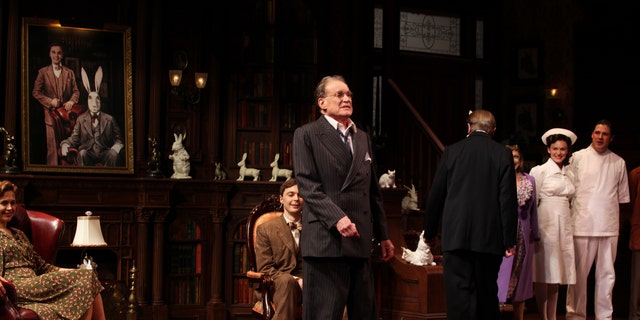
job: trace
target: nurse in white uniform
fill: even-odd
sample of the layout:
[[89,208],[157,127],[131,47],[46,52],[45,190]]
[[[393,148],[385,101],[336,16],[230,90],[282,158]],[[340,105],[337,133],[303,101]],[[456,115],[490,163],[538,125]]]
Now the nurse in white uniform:
[[576,276],[570,202],[575,192],[572,173],[568,167],[570,155],[570,147],[577,140],[577,136],[571,131],[560,128],[555,128],[547,131],[542,137],[542,141],[546,145],[549,158],[544,164],[536,166],[530,170],[530,175],[535,178],[538,203],[538,219],[540,238],[539,244],[534,254],[533,278],[538,311],[542,319],[556,320],[556,315],[559,285],[575,284]]

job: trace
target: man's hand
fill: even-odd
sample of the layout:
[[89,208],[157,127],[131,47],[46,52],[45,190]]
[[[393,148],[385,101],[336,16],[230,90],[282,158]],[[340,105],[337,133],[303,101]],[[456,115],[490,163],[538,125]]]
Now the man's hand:
[[123,144],[121,143],[116,143],[110,148],[113,150],[117,153],[119,153],[123,147]]
[[381,260],[385,262],[390,260],[394,255],[394,246],[391,240],[385,240],[381,241],[381,247],[382,253]]
[[343,237],[348,238],[354,237],[359,238],[360,236],[355,224],[351,222],[351,220],[346,216],[342,218],[335,224],[337,229]]
[[68,152],[69,145],[65,143],[61,145],[61,152],[62,156],[67,156]]
[[64,103],[64,109],[68,111],[70,111],[75,103],[76,102],[70,101],[68,101]]
[[51,108],[58,108],[60,103],[60,100],[57,98],[53,98],[50,103]]

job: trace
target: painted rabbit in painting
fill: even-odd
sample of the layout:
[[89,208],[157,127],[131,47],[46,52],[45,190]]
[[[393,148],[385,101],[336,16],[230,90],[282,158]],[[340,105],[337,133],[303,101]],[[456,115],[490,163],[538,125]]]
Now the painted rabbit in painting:
[[67,157],[70,148],[77,148],[78,152],[76,160],[78,166],[90,166],[94,165],[115,166],[119,165],[121,151],[124,146],[119,125],[113,116],[102,110],[102,104],[101,97],[99,93],[102,86],[103,74],[103,70],[100,65],[96,71],[94,77],[94,90],[92,90],[88,75],[85,69],[81,68],[82,83],[88,94],[87,100],[87,104],[89,111],[82,114],[78,117],[71,134],[68,138],[60,143],[61,153],[62,157]]

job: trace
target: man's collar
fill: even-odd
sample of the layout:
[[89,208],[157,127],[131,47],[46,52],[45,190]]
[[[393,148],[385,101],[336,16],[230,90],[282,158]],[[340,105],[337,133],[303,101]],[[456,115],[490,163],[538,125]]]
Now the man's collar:
[[[339,123],[338,121],[330,116],[325,114],[324,116],[327,121],[331,124],[334,129],[338,130],[339,126],[338,128]],[[355,133],[357,132],[357,128],[355,124],[352,120],[349,119],[349,123],[350,122],[347,128],[345,129],[350,129]]]

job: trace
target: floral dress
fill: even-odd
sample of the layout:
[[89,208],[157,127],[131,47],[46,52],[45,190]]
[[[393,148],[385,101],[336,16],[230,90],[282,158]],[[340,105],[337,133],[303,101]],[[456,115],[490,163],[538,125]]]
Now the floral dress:
[[0,231],[0,274],[5,278],[12,281],[16,287],[18,299],[18,306],[36,311],[41,320],[66,319],[78,319],[89,309],[95,298],[103,288],[94,271],[81,269],[63,270],[51,264],[45,262],[35,250],[26,235],[19,229],[11,228],[14,237]]
[[521,171],[520,179],[517,184],[518,214],[518,224],[516,250],[515,254],[508,258],[503,258],[498,277],[498,296],[501,303],[507,302],[508,299],[514,302],[524,301],[533,297],[533,261],[535,241],[539,241],[538,217],[537,212],[536,189],[535,181],[533,177]]

